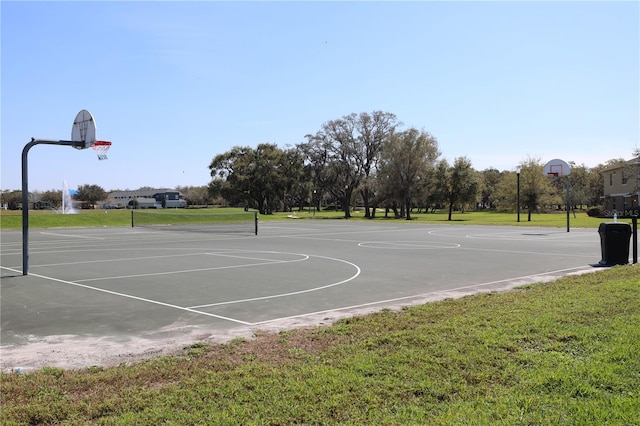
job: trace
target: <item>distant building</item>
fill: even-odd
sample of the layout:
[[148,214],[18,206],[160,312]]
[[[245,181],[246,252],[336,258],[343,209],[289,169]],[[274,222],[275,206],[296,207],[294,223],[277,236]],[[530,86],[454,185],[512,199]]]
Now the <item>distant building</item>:
[[618,165],[609,167],[603,170],[602,173],[604,180],[604,188],[603,205],[604,209],[612,214],[615,213],[626,216],[633,215],[637,215],[640,211],[639,203],[640,193],[640,156]]
[[115,191],[109,194],[104,207],[109,208],[141,208],[139,209],[154,208],[158,209],[165,208],[185,208],[187,203],[182,194],[178,191],[171,189],[166,189],[142,188],[137,190]]
[[[28,195],[28,210],[46,210],[53,209],[50,202],[41,200],[41,199],[37,194],[29,192]],[[19,202],[15,205],[18,210],[22,210],[22,202]]]

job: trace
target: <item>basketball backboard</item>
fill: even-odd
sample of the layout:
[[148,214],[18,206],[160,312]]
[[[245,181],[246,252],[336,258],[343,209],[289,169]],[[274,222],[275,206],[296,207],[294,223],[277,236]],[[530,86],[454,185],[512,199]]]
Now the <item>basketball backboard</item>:
[[568,176],[570,173],[570,168],[569,164],[564,161],[560,159],[553,159],[545,164],[544,169],[544,174],[550,176]]
[[95,121],[91,113],[86,110],[81,110],[77,115],[73,123],[71,136],[71,140],[75,142],[83,142],[85,145],[76,147],[78,149],[84,149],[92,147],[96,141],[96,126]]

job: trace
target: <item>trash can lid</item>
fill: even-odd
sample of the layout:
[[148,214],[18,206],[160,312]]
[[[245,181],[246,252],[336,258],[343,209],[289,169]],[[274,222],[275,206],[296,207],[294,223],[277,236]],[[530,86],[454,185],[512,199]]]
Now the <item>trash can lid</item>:
[[599,232],[612,231],[631,230],[631,226],[627,223],[621,222],[604,222],[599,224]]

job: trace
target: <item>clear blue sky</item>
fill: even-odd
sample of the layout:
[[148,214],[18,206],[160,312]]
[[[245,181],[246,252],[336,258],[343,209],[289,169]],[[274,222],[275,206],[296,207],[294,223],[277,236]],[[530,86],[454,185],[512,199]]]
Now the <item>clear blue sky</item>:
[[379,110],[394,113],[406,126],[425,130],[437,137],[442,156],[450,161],[465,154],[478,171],[491,167],[509,171],[528,156],[546,161],[555,157],[591,167],[613,158],[630,158],[640,142],[640,10],[638,1],[616,2],[274,2],[0,2],[2,40],[1,113],[1,189],[21,188],[21,150],[31,138],[70,139],[72,121],[81,108],[91,111],[98,126],[98,138],[113,141],[108,161],[98,161],[93,151],[42,145],[32,148],[29,155],[29,190],[60,189],[64,179],[72,189],[83,184],[98,184],[106,190],[205,185],[210,181],[208,166],[213,157],[238,145],[254,146],[264,142],[293,146],[319,130],[324,122],[349,114]]

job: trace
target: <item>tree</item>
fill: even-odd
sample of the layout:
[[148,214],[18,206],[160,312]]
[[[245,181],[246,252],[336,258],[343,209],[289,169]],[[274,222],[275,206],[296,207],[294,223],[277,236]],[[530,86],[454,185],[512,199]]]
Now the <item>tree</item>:
[[5,205],[6,203],[8,210],[14,210],[18,209],[22,201],[22,191],[18,190],[8,191],[10,190],[4,190],[0,195],[0,204]]
[[[570,187],[570,199],[572,207],[579,208],[586,205],[588,208],[591,198],[589,187],[589,169],[583,164],[579,166],[572,162],[570,162],[571,170],[569,177]],[[566,194],[566,178],[558,179],[565,185],[559,185],[563,187],[558,189],[560,194]]]
[[450,180],[451,167],[446,159],[442,159],[436,164],[434,179],[436,184],[433,190],[429,196],[430,203],[439,208],[445,205],[447,201],[448,191],[448,183]]
[[448,220],[452,221],[452,214],[454,206],[459,205],[463,209],[466,204],[475,201],[478,189],[478,184],[472,164],[468,158],[463,156],[455,159],[453,165],[450,169],[447,174],[448,179],[444,182],[446,190],[446,201],[449,206]]
[[87,184],[83,185],[80,185],[77,192],[74,197],[77,200],[85,202],[93,206],[99,201],[105,200],[108,195],[105,190],[101,187],[97,185],[92,185]]
[[401,123],[397,122],[396,115],[380,111],[374,111],[371,115],[364,113],[359,114],[355,122],[355,126],[360,142],[359,147],[361,151],[356,157],[358,163],[364,175],[362,182],[358,190],[362,198],[365,209],[365,217],[371,217],[370,206],[370,202],[372,195],[372,176],[374,173],[383,148],[393,134],[396,129]]
[[39,194],[39,200],[47,203],[53,208],[60,208],[62,204],[62,200],[63,194],[61,190],[52,189]]
[[354,191],[358,191],[363,200],[365,207],[365,216],[370,218],[370,200],[372,196],[372,176],[379,160],[382,147],[399,124],[393,114],[379,111],[375,111],[370,115],[366,113],[346,115],[339,119],[329,121],[323,124],[320,130],[314,135],[307,135],[307,142],[298,146],[305,154],[313,172],[315,186],[319,187],[328,192],[341,202],[346,218],[350,217],[350,211],[351,201]]
[[243,205],[246,207],[250,206],[251,198],[249,191],[250,184],[247,175],[250,163],[255,156],[255,152],[249,147],[234,146],[230,151],[215,156],[209,166],[210,172],[212,179],[208,186],[208,191],[211,197],[222,197],[232,205]]
[[498,169],[490,168],[480,172],[479,184],[480,192],[480,199],[481,207],[492,209],[496,207],[495,199],[497,195],[497,188],[502,174]]
[[189,186],[181,187],[179,186],[175,189],[182,193],[189,206],[190,205],[207,206],[212,203],[212,198],[208,190],[208,186]]
[[[513,171],[502,171],[500,177],[495,189],[492,203],[499,211],[516,211],[517,207],[518,207],[517,202],[518,197],[517,192],[517,173]],[[521,200],[520,206],[522,206],[522,202]]]
[[412,206],[412,201],[423,194],[423,190],[428,184],[431,178],[435,162],[439,154],[437,140],[427,132],[412,128],[405,131],[392,134],[388,142],[383,148],[378,175],[379,185],[388,198],[397,200],[402,205],[402,214],[407,220],[411,219],[410,213]]
[[245,207],[255,207],[263,214],[270,214],[281,204],[285,209],[290,206],[290,197],[303,196],[300,184],[303,179],[304,170],[303,157],[294,150],[283,151],[274,144],[263,143],[258,145],[255,149],[248,147],[234,147],[231,151],[216,156],[212,161],[209,167],[211,172],[212,180],[209,185],[209,194],[213,196],[220,195],[233,205],[244,204]]
[[602,198],[604,195],[604,179],[602,171],[605,167],[601,164],[593,167],[588,170],[587,181],[587,194],[588,192],[587,204],[590,206],[597,206],[602,204]]
[[306,201],[310,201],[311,185],[311,178],[310,167],[305,164],[305,155],[295,148],[288,148],[282,152],[282,159],[280,169],[284,185],[283,200],[283,211],[290,211],[294,206],[298,206],[299,210],[303,208]]
[[544,167],[539,158],[532,158],[530,157],[519,164],[520,173],[521,203],[527,207],[528,217],[530,223],[532,212],[536,211],[539,205],[549,204],[550,195],[555,193],[551,186],[550,180],[543,172]]

